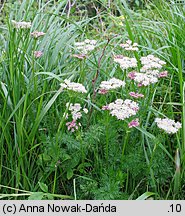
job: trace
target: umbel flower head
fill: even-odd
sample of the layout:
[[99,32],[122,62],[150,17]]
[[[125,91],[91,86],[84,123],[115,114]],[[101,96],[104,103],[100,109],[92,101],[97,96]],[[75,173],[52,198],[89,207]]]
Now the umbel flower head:
[[[71,122],[67,122],[66,125],[69,131],[71,130],[71,132],[73,132],[78,129],[81,125],[80,123],[77,123],[77,120],[81,119],[82,115],[82,111],[81,110],[82,108],[80,104],[78,103],[73,104],[68,102],[67,104],[66,102],[66,107],[68,108],[71,113],[72,117],[73,120]],[[83,112],[86,114],[88,113],[88,109],[87,108],[83,108]],[[66,119],[70,118],[69,117],[69,115],[67,112],[66,116],[64,113]]]
[[23,21],[21,22],[17,22],[14,20],[11,21],[14,27],[14,28],[19,29],[30,29],[31,27],[31,22],[27,22]]
[[80,83],[71,82],[70,80],[65,79],[63,84],[62,82],[60,85],[62,90],[64,89],[71,90],[75,92],[83,93],[87,93],[87,91],[84,86]]
[[132,41],[131,40],[127,40],[125,44],[120,44],[121,47],[128,51],[138,51],[138,44],[136,43],[132,43]]
[[31,33],[31,36],[37,39],[38,38],[45,35],[45,34],[46,33],[42,32],[35,31]]
[[145,57],[141,57],[141,64],[144,66],[141,68],[141,72],[145,72],[152,69],[161,69],[166,63],[167,62],[163,61],[157,57],[156,57],[153,55],[149,55]]
[[75,105],[71,104],[69,106],[69,102],[68,104],[67,102],[66,107],[69,107],[69,111],[71,111],[72,116],[73,120],[75,120],[76,122],[76,120],[81,118],[82,116],[82,115],[80,111],[81,109],[81,105],[79,103],[73,104]]
[[158,78],[162,78],[167,77],[168,73],[169,72],[165,71],[160,72],[160,70],[163,66],[166,63],[158,58],[153,56],[154,55],[149,55],[145,57],[143,57],[141,58],[141,62],[143,65],[140,71],[142,72],[138,72],[134,71],[129,73],[128,76],[128,77],[136,82],[140,86],[147,86],[158,82]]
[[122,69],[134,68],[137,67],[137,62],[136,58],[131,58],[120,55],[116,55],[115,57],[114,55],[114,62],[118,63]]
[[82,42],[78,42],[74,43],[75,46],[77,50],[81,52],[81,53],[85,55],[86,54],[90,51],[94,50],[95,48],[95,46],[97,42],[96,40],[91,40],[87,39]]
[[79,123],[77,124],[76,120],[72,120],[71,122],[67,122],[66,125],[68,129],[69,132],[71,129],[71,132],[75,132],[73,131],[78,130],[79,126],[81,126],[81,124]]
[[101,94],[103,91],[107,91],[119,88],[122,86],[123,87],[125,86],[125,82],[116,78],[112,77],[114,78],[109,79],[111,80],[106,81],[102,81],[100,85],[99,93]]
[[37,58],[41,57],[43,54],[43,52],[41,51],[34,51],[34,57]]
[[158,82],[158,78],[162,78],[167,77],[168,73],[167,71],[159,71],[163,68],[162,67],[167,63],[152,55],[149,55],[145,57],[141,57],[141,64],[143,65],[140,70],[140,72],[134,71],[130,72],[128,75],[128,77],[138,83],[138,86],[147,86]]
[[88,56],[84,54],[73,54],[72,56],[74,57],[82,60],[86,58]]
[[123,101],[122,99],[117,99],[116,101],[111,103],[107,105],[107,109],[105,110],[110,110],[110,114],[120,120],[123,120],[132,116],[136,115],[138,110],[139,110],[139,107],[138,103],[135,102],[131,100],[127,99]]
[[160,119],[162,118],[156,118],[155,121],[156,122],[158,127],[161,129],[163,129],[166,133],[171,134],[177,133],[177,132],[182,126],[180,122],[175,122],[175,121],[168,118]]
[[139,126],[139,119],[137,118],[128,123],[128,127],[130,128]]
[[139,86],[147,86],[154,83],[158,82],[158,77],[151,74],[150,73],[150,72],[143,73],[135,72],[130,72],[128,75],[129,78],[134,80],[135,82],[139,83]]
[[144,96],[145,95],[135,92],[130,92],[129,95],[134,98],[143,98]]

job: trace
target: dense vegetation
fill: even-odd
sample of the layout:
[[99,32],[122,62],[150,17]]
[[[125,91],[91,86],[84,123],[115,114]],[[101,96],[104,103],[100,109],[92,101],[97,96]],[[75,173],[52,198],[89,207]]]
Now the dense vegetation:
[[[41,0],[37,1],[31,0],[13,1],[9,0],[1,3],[0,34],[0,186],[0,198],[5,199],[145,199],[149,197],[155,199],[184,199],[185,195],[185,44],[185,6],[183,2],[157,0],[149,1],[102,0],[96,1]],[[149,71],[142,67],[148,67],[156,70]],[[112,77],[119,79],[111,83]],[[162,119],[168,119],[165,123],[161,123]],[[126,62],[123,56],[129,57]],[[172,126],[169,118],[173,121]],[[118,109],[119,105],[123,107]]]

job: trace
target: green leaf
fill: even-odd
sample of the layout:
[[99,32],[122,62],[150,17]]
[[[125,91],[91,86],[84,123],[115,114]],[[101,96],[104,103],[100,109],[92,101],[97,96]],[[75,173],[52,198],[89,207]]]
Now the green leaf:
[[70,168],[67,172],[67,178],[68,180],[72,178],[73,174],[73,170],[71,169]]
[[47,193],[48,191],[48,186],[45,184],[41,182],[38,182],[39,186],[40,187],[42,191]]
[[56,93],[50,100],[43,109],[37,119],[36,119],[30,134],[30,140],[32,140],[34,138],[35,134],[36,133],[40,123],[41,122],[43,118],[51,107],[55,101],[62,91],[60,88]]
[[149,197],[153,195],[155,195],[155,193],[151,192],[145,192],[145,193],[138,197],[136,200],[145,200]]
[[52,78],[58,80],[60,82],[62,82],[62,79],[57,75],[53,73],[49,72],[37,72],[39,73],[35,73],[35,75],[48,75],[48,78],[49,76],[52,80]]
[[176,169],[174,177],[174,196],[178,194],[180,190],[181,186],[181,178],[180,163],[181,165],[180,158],[179,149],[176,150],[175,161]]
[[44,193],[42,192],[34,192],[29,196],[28,200],[42,200],[42,199],[44,195]]
[[1,85],[5,98],[7,98],[7,102],[11,109],[12,109],[13,105],[10,97],[7,89],[5,84],[2,82],[1,81]]
[[140,131],[146,136],[154,140],[155,139],[157,138],[152,134],[148,132],[143,128],[139,127],[136,127],[136,129],[138,129]]
[[54,199],[53,195],[48,193],[49,194],[45,194],[49,201],[50,200],[54,200]]
[[24,101],[25,99],[25,95],[23,95],[19,102],[17,104],[14,109],[11,113],[11,114],[8,119],[4,128],[3,127],[4,131],[6,127],[7,126],[11,119],[17,111]]

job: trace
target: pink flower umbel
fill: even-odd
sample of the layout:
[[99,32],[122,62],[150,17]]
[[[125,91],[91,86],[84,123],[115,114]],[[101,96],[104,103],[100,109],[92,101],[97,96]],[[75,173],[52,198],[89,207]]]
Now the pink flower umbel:
[[41,51],[34,51],[34,57],[36,58],[40,58],[43,54],[43,52]]
[[139,126],[139,119],[137,118],[133,120],[129,123],[128,124],[129,129],[130,128]]
[[42,32],[35,31],[31,33],[31,36],[37,39],[38,38],[45,35],[45,34],[46,33]]
[[144,85],[142,83],[138,83],[138,87],[142,87]]
[[72,120],[72,122],[67,122],[66,125],[68,127],[68,131],[72,130],[70,131],[73,132],[78,129],[78,125],[77,125],[75,120]]
[[109,106],[108,105],[104,105],[102,108],[102,110],[109,110]]
[[167,77],[168,75],[168,71],[164,71],[160,73],[159,73],[158,77],[161,78]]
[[81,59],[81,60],[86,58],[88,56],[84,54],[74,54],[73,57],[80,59]]
[[103,95],[108,93],[108,90],[104,89],[99,89],[98,93]]
[[128,94],[132,97],[137,98],[141,98],[145,96],[142,94],[137,93],[133,92],[131,92]]
[[136,76],[135,72],[131,72],[128,74],[128,78],[131,78],[129,79],[134,80]]

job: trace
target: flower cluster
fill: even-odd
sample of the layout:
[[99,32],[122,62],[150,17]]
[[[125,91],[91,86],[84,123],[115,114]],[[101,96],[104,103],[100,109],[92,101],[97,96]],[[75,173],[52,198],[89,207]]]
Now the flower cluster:
[[102,110],[109,110],[109,105],[104,105],[103,107],[102,105]]
[[79,83],[72,82],[69,80],[65,79],[63,84],[62,82],[60,85],[62,90],[65,89],[70,90],[81,93],[87,93],[87,91],[83,85]]
[[118,63],[122,69],[134,68],[137,67],[137,62],[136,58],[131,58],[120,55],[116,55],[115,57],[114,55],[114,62]]
[[160,118],[156,118],[155,121],[156,122],[158,127],[162,129],[167,133],[169,134],[173,134],[177,132],[182,126],[180,122],[176,122],[173,120],[166,118],[162,119]]
[[130,92],[129,95],[134,98],[143,98],[145,96],[143,94],[132,92]]
[[129,123],[128,124],[129,129],[130,128],[139,126],[139,119],[137,118],[133,120]]
[[68,129],[69,132],[71,129],[71,132],[75,132],[73,131],[78,130],[79,126],[81,126],[81,124],[80,123],[76,124],[78,123],[74,120],[70,121],[72,122],[67,122],[66,125]]
[[167,76],[168,74],[168,72],[166,71],[162,71],[161,73],[160,69],[162,69],[163,65],[167,64],[166,63],[158,58],[152,55],[149,55],[145,57],[141,57],[141,62],[142,66],[140,72],[133,71],[128,74],[128,77],[138,83],[138,86],[147,86],[154,83],[158,82],[158,78],[162,78]]
[[11,21],[14,27],[14,28],[19,29],[30,29],[31,27],[31,22],[27,22],[23,21],[21,22],[17,22],[14,20]]
[[80,59],[85,59],[87,56],[84,54],[73,54],[73,57]]
[[[31,22],[24,22],[26,21],[21,22],[17,22],[14,20],[11,21],[13,26],[15,27],[13,28],[20,29],[27,29],[31,28]],[[42,32],[35,31],[30,34],[30,35],[35,38],[37,39],[38,38],[46,34],[43,32]],[[35,58],[38,58],[42,56],[43,54],[43,52],[41,51],[34,51],[33,54]]]
[[164,72],[160,72],[158,75],[159,78],[163,78],[168,76],[168,71],[162,71]]
[[99,89],[98,93],[104,95],[108,93],[108,90],[104,89]]
[[77,50],[79,50],[82,54],[86,54],[90,51],[94,50],[95,48],[95,46],[97,42],[96,40],[91,40],[87,39],[82,42],[77,42],[74,44]]
[[119,88],[122,86],[123,87],[125,86],[125,82],[116,78],[112,77],[114,78],[109,79],[111,80],[106,81],[102,81],[100,85],[99,93],[102,94],[103,94],[108,91],[111,90]]
[[[82,111],[81,113],[82,108],[80,104],[79,103],[71,104],[73,103],[69,104],[71,103],[66,103],[66,108],[70,110],[68,111],[70,111],[72,116],[72,120],[71,122],[67,122],[66,125],[67,126],[69,131],[73,132],[78,129],[81,125],[81,123],[78,123],[77,120],[80,119],[81,119],[82,115]],[[83,111],[86,115],[88,112],[89,111],[85,108],[83,108]],[[67,120],[69,116],[68,112],[65,116],[65,117]]]
[[43,52],[41,51],[34,51],[34,57],[37,58],[41,57],[43,54]]
[[[161,60],[153,55],[149,55],[145,57],[141,57],[140,61],[142,66],[139,72],[135,71],[128,73],[128,77],[138,83],[138,86],[147,86],[158,81],[159,78],[166,77],[169,73],[166,71],[161,71],[162,67],[167,63]],[[119,120],[124,120],[136,115],[139,109],[139,104],[133,100],[127,99],[116,99],[115,101],[106,105],[102,107],[102,110],[108,110],[112,116],[114,116]],[[73,132],[78,129],[82,125],[77,121],[82,118],[82,108],[79,103],[71,104],[67,103],[66,105],[72,117],[72,121],[67,122],[66,125],[69,131]],[[114,77],[106,81],[101,81],[98,92],[101,94],[105,94],[109,91],[125,86],[125,81],[124,81]],[[76,49],[82,52],[72,55],[77,58],[82,59],[87,57],[87,53],[95,48],[96,41],[87,39],[84,41],[75,43]],[[158,127],[164,130],[168,133],[176,133],[181,127],[181,123],[168,119],[164,119],[156,118],[155,121],[157,123]],[[134,68],[138,67],[136,58],[132,58],[121,55],[115,55],[114,58],[114,62],[118,63],[123,70],[130,68]],[[77,92],[83,93],[87,93],[87,91],[83,85],[79,83],[72,82],[66,78],[63,83],[60,84],[62,90],[64,89],[71,90]],[[131,41],[127,40],[125,44],[119,45],[126,50],[138,51],[138,44]],[[128,123],[128,127],[131,128],[139,126],[139,120],[140,119],[136,118]],[[143,94],[135,92],[129,92],[129,95],[134,98],[142,98],[145,96]],[[83,112],[87,114],[88,110],[84,107]],[[69,113],[65,114],[65,118],[68,119]]]
[[157,76],[155,76],[151,74],[150,73],[150,72],[143,73],[135,72],[130,72],[128,75],[129,78],[134,80],[135,82],[139,83],[139,86],[147,86],[151,84],[152,82],[152,84],[158,82],[158,80]]
[[161,60],[157,57],[156,57],[153,55],[149,55],[145,57],[141,57],[141,64],[144,66],[141,68],[141,72],[145,72],[152,69],[161,69],[163,66],[164,64],[165,66],[166,62]]
[[121,47],[128,51],[138,51],[138,44],[136,43],[132,43],[132,41],[131,40],[127,40],[125,44],[120,44]]
[[138,103],[135,102],[131,100],[127,99],[124,101],[121,99],[117,99],[116,101],[107,105],[108,106],[107,109],[110,110],[110,114],[113,116],[116,116],[117,119],[122,120],[123,120],[132,116],[136,115],[138,110],[139,110],[139,106]]
[[73,120],[75,120],[76,122],[76,120],[81,118],[82,116],[81,112],[80,111],[82,107],[81,106],[79,103],[75,103],[74,105],[72,104],[66,103],[66,107],[70,110],[68,111],[71,111],[72,116]]
[[42,32],[35,31],[31,33],[31,36],[37,39],[38,38],[45,35],[45,34],[46,33]]

